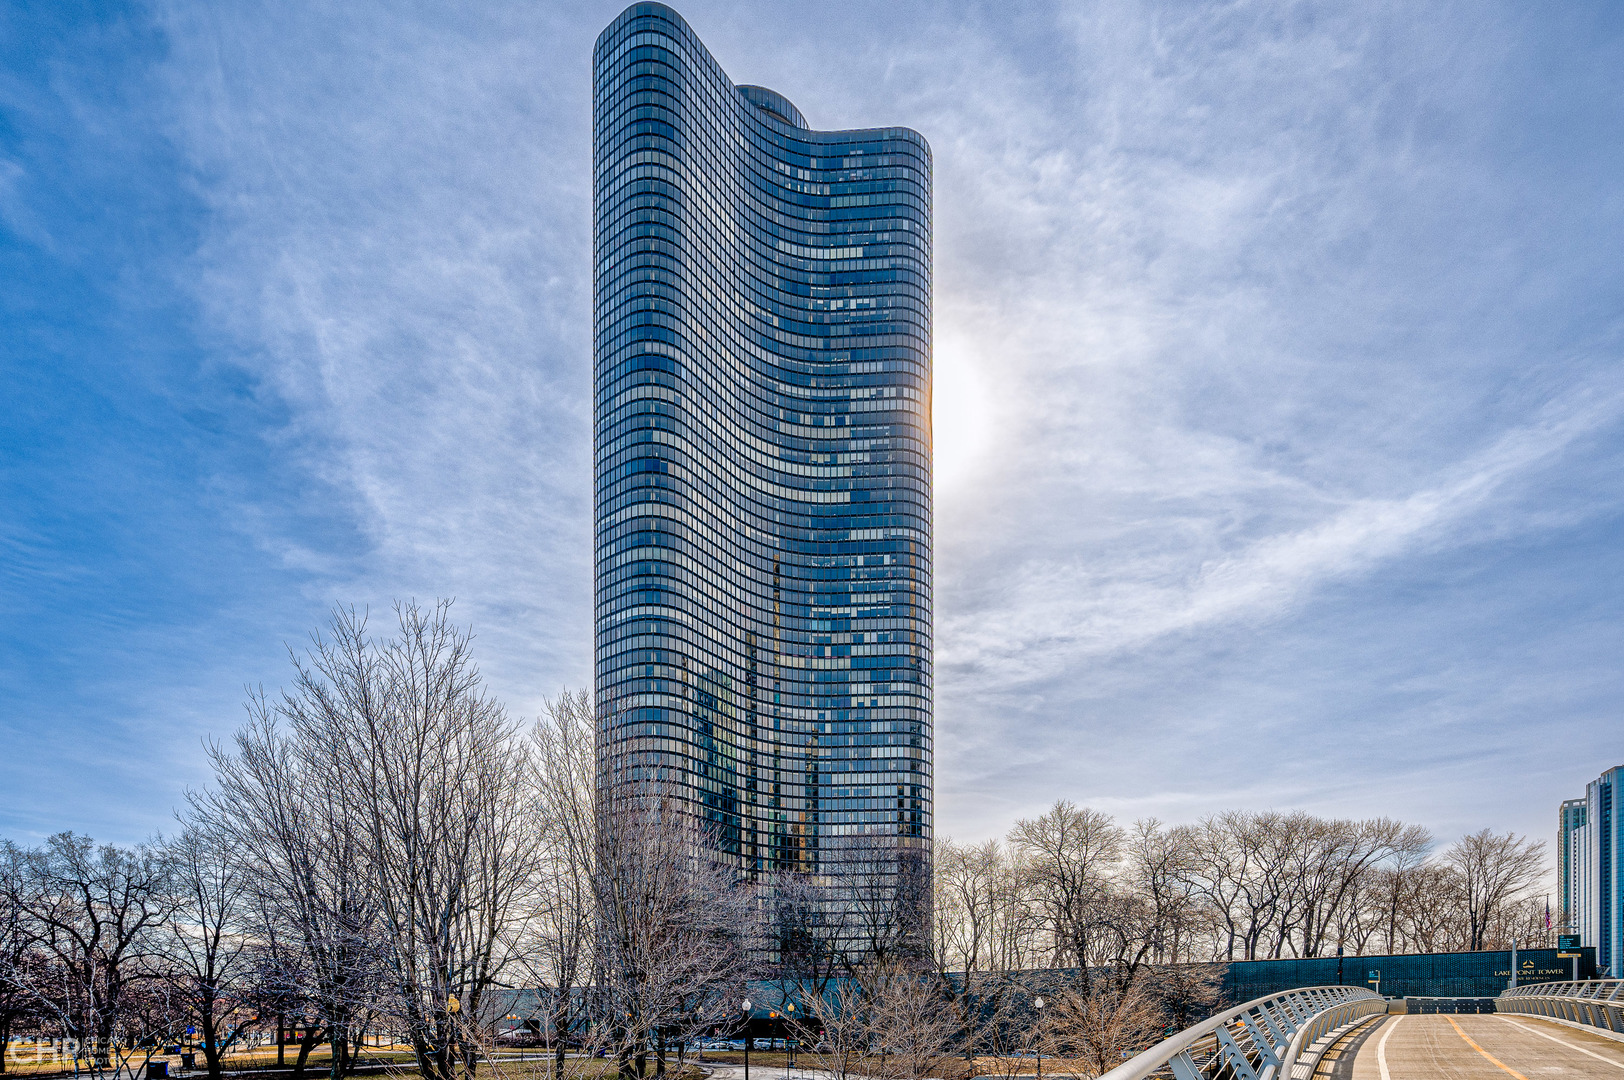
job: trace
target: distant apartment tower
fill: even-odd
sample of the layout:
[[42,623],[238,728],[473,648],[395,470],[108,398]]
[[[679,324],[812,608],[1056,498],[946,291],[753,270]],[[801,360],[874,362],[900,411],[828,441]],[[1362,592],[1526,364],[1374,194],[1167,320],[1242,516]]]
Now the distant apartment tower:
[[1569,799],[1559,806],[1559,823],[1556,848],[1556,857],[1558,880],[1558,908],[1556,928],[1559,933],[1578,933],[1577,915],[1579,907],[1575,884],[1577,879],[1573,833],[1586,822],[1587,799]]
[[1558,848],[1563,903],[1570,910],[1569,926],[1581,936],[1581,944],[1597,948],[1597,974],[1615,978],[1624,977],[1624,902],[1620,889],[1621,866],[1618,799],[1624,792],[1624,766],[1616,766],[1588,785],[1584,799],[1563,802]]
[[931,153],[923,137],[902,127],[816,132],[784,96],[762,87],[734,85],[679,14],[661,4],[631,5],[598,38],[594,56],[594,293],[596,686],[604,727],[600,752],[620,781],[653,781],[687,799],[744,875],[791,872],[832,883],[852,865],[928,882],[932,828]]

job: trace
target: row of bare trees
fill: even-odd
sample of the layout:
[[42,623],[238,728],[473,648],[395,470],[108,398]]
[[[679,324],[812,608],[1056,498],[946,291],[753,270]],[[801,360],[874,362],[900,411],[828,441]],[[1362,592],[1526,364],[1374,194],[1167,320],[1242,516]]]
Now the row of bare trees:
[[561,1079],[569,1068],[566,1046],[611,1051],[626,1073],[643,1073],[651,1049],[663,1075],[666,1047],[713,1028],[741,991],[755,927],[753,894],[723,862],[718,846],[672,792],[607,773],[596,710],[589,694],[563,694],[527,732],[484,689],[470,655],[470,635],[453,624],[444,602],[431,611],[400,604],[397,635],[380,641],[354,611],[339,611],[305,657],[295,657],[296,680],[278,699],[256,695],[232,745],[213,749],[216,781],[191,807],[232,856],[255,868],[253,939],[278,942],[289,957],[290,983],[331,1045],[335,1077],[359,1031],[382,1023],[404,1036],[427,1080],[473,1075],[488,1046],[489,1020],[514,986],[540,988],[540,1026],[555,1048],[554,1072]]
[[[1492,949],[1547,945],[1544,909],[1533,891],[1543,877],[1543,846],[1519,836],[1479,831],[1438,852],[1427,830],[1389,820],[1330,820],[1303,813],[1231,811],[1180,827],[1145,819],[1124,827],[1102,812],[1060,801],[1040,816],[1018,821],[1004,839],[970,845],[938,840],[934,852],[933,969],[955,973],[949,994],[960,1017],[956,1039],[997,1061],[1015,1047],[1041,1048],[1101,1073],[1171,1029],[1185,1027],[1216,1006],[1223,962],[1271,958]],[[1049,1007],[1038,1017],[1030,1004],[1046,995]]]
[[1350,952],[1492,947],[1530,932],[1527,891],[1539,867],[1539,849],[1515,837],[1478,833],[1435,855],[1427,832],[1390,821],[1327,821],[1304,814],[1228,813],[1176,828],[1149,821],[1128,826],[1065,802],[1014,827],[1005,841],[969,846],[940,841],[932,853],[886,836],[826,838],[819,857],[844,869],[836,878],[744,875],[716,827],[695,817],[691,800],[603,752],[604,723],[590,694],[561,694],[532,725],[521,724],[485,691],[465,632],[444,605],[399,604],[390,636],[376,636],[357,612],[342,609],[294,662],[288,689],[250,694],[247,719],[228,742],[209,746],[214,782],[191,795],[172,836],[127,849],[64,833],[35,848],[0,848],[0,1040],[16,1025],[72,1043],[92,1071],[115,1071],[193,1028],[212,1077],[221,1077],[223,1053],[256,1033],[296,1031],[295,1077],[322,1045],[333,1080],[354,1070],[369,1031],[403,1040],[424,1080],[468,1079],[489,1060],[494,1022],[526,987],[525,1018],[548,1047],[552,1080],[576,1077],[601,1050],[625,1078],[666,1074],[698,1036],[736,1030],[747,986],[834,1076],[931,1076],[1040,1049],[1099,1064],[1211,1009],[1217,995],[1212,960]]
[[599,724],[589,695],[562,695],[528,731],[484,691],[466,632],[453,625],[446,603],[428,610],[404,603],[394,635],[379,638],[353,610],[340,610],[306,653],[293,655],[293,684],[279,695],[250,694],[247,720],[228,743],[209,746],[215,782],[190,796],[173,837],[126,849],[63,833],[35,849],[0,848],[0,1039],[16,1024],[63,1041],[91,1071],[118,1070],[192,1028],[212,1076],[221,1075],[221,1055],[251,1031],[298,1031],[296,1075],[322,1043],[335,1079],[352,1071],[367,1032],[385,1031],[406,1042],[427,1080],[471,1075],[487,1052],[494,1014],[512,1004],[511,987],[540,987],[538,1026],[556,1047],[555,1074],[566,1074],[566,1049],[610,1049],[630,1073],[652,1047],[663,1073],[663,1046],[711,1029],[737,1003],[758,922],[754,895],[722,863],[716,844],[667,791],[606,780],[596,748]]
[[1354,821],[1294,813],[1235,811],[1212,815],[1192,825],[1166,826],[1152,819],[1124,828],[1107,815],[1062,801],[1040,816],[1016,822],[1005,840],[966,846],[940,840],[935,851],[935,945],[941,967],[968,970],[1108,967],[1133,974],[1146,964],[1325,956],[1341,948],[1351,955],[1493,949],[1545,942],[1544,910],[1532,890],[1543,880],[1543,844],[1524,838],[1478,831],[1437,853],[1428,830],[1386,819]]

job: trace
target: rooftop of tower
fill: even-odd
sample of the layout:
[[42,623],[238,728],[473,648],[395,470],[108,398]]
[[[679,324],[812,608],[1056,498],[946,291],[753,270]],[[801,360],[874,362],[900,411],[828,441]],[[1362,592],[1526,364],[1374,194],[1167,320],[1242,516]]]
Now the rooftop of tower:
[[737,86],[737,90],[747,99],[764,111],[787,123],[798,128],[810,130],[810,126],[796,106],[781,94],[765,87],[745,84]]

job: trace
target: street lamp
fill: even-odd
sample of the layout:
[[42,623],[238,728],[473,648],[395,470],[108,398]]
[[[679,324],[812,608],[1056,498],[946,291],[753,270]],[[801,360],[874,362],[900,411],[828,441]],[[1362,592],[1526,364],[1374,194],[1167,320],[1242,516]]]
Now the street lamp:
[[787,1021],[786,1028],[786,1039],[789,1056],[785,1075],[788,1080],[790,1071],[794,1066],[795,1048],[798,1044],[798,1038],[792,1043],[788,1041],[788,1036],[793,1034],[793,1025],[795,1006],[793,1002],[786,1004]]
[[744,1080],[749,1080],[749,1054],[751,1041],[748,1031],[748,1027],[752,1002],[746,997],[742,1002],[742,1008],[744,1016]]
[[1039,1013],[1033,1040],[1037,1055],[1036,1070],[1037,1080],[1041,1080],[1041,1011],[1045,1004],[1044,1000],[1040,995],[1034,998],[1034,1007]]

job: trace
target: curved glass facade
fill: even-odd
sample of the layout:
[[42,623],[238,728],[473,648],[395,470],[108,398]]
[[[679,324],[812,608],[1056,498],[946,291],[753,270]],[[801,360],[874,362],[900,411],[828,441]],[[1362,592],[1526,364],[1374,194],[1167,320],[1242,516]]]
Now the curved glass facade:
[[829,882],[880,846],[896,866],[927,867],[932,824],[931,299],[931,162],[925,139],[907,128],[813,131],[792,103],[767,88],[734,85],[679,15],[661,4],[634,4],[599,37],[594,56],[596,583],[596,678],[615,775],[662,781],[690,798],[745,873],[801,872]]

